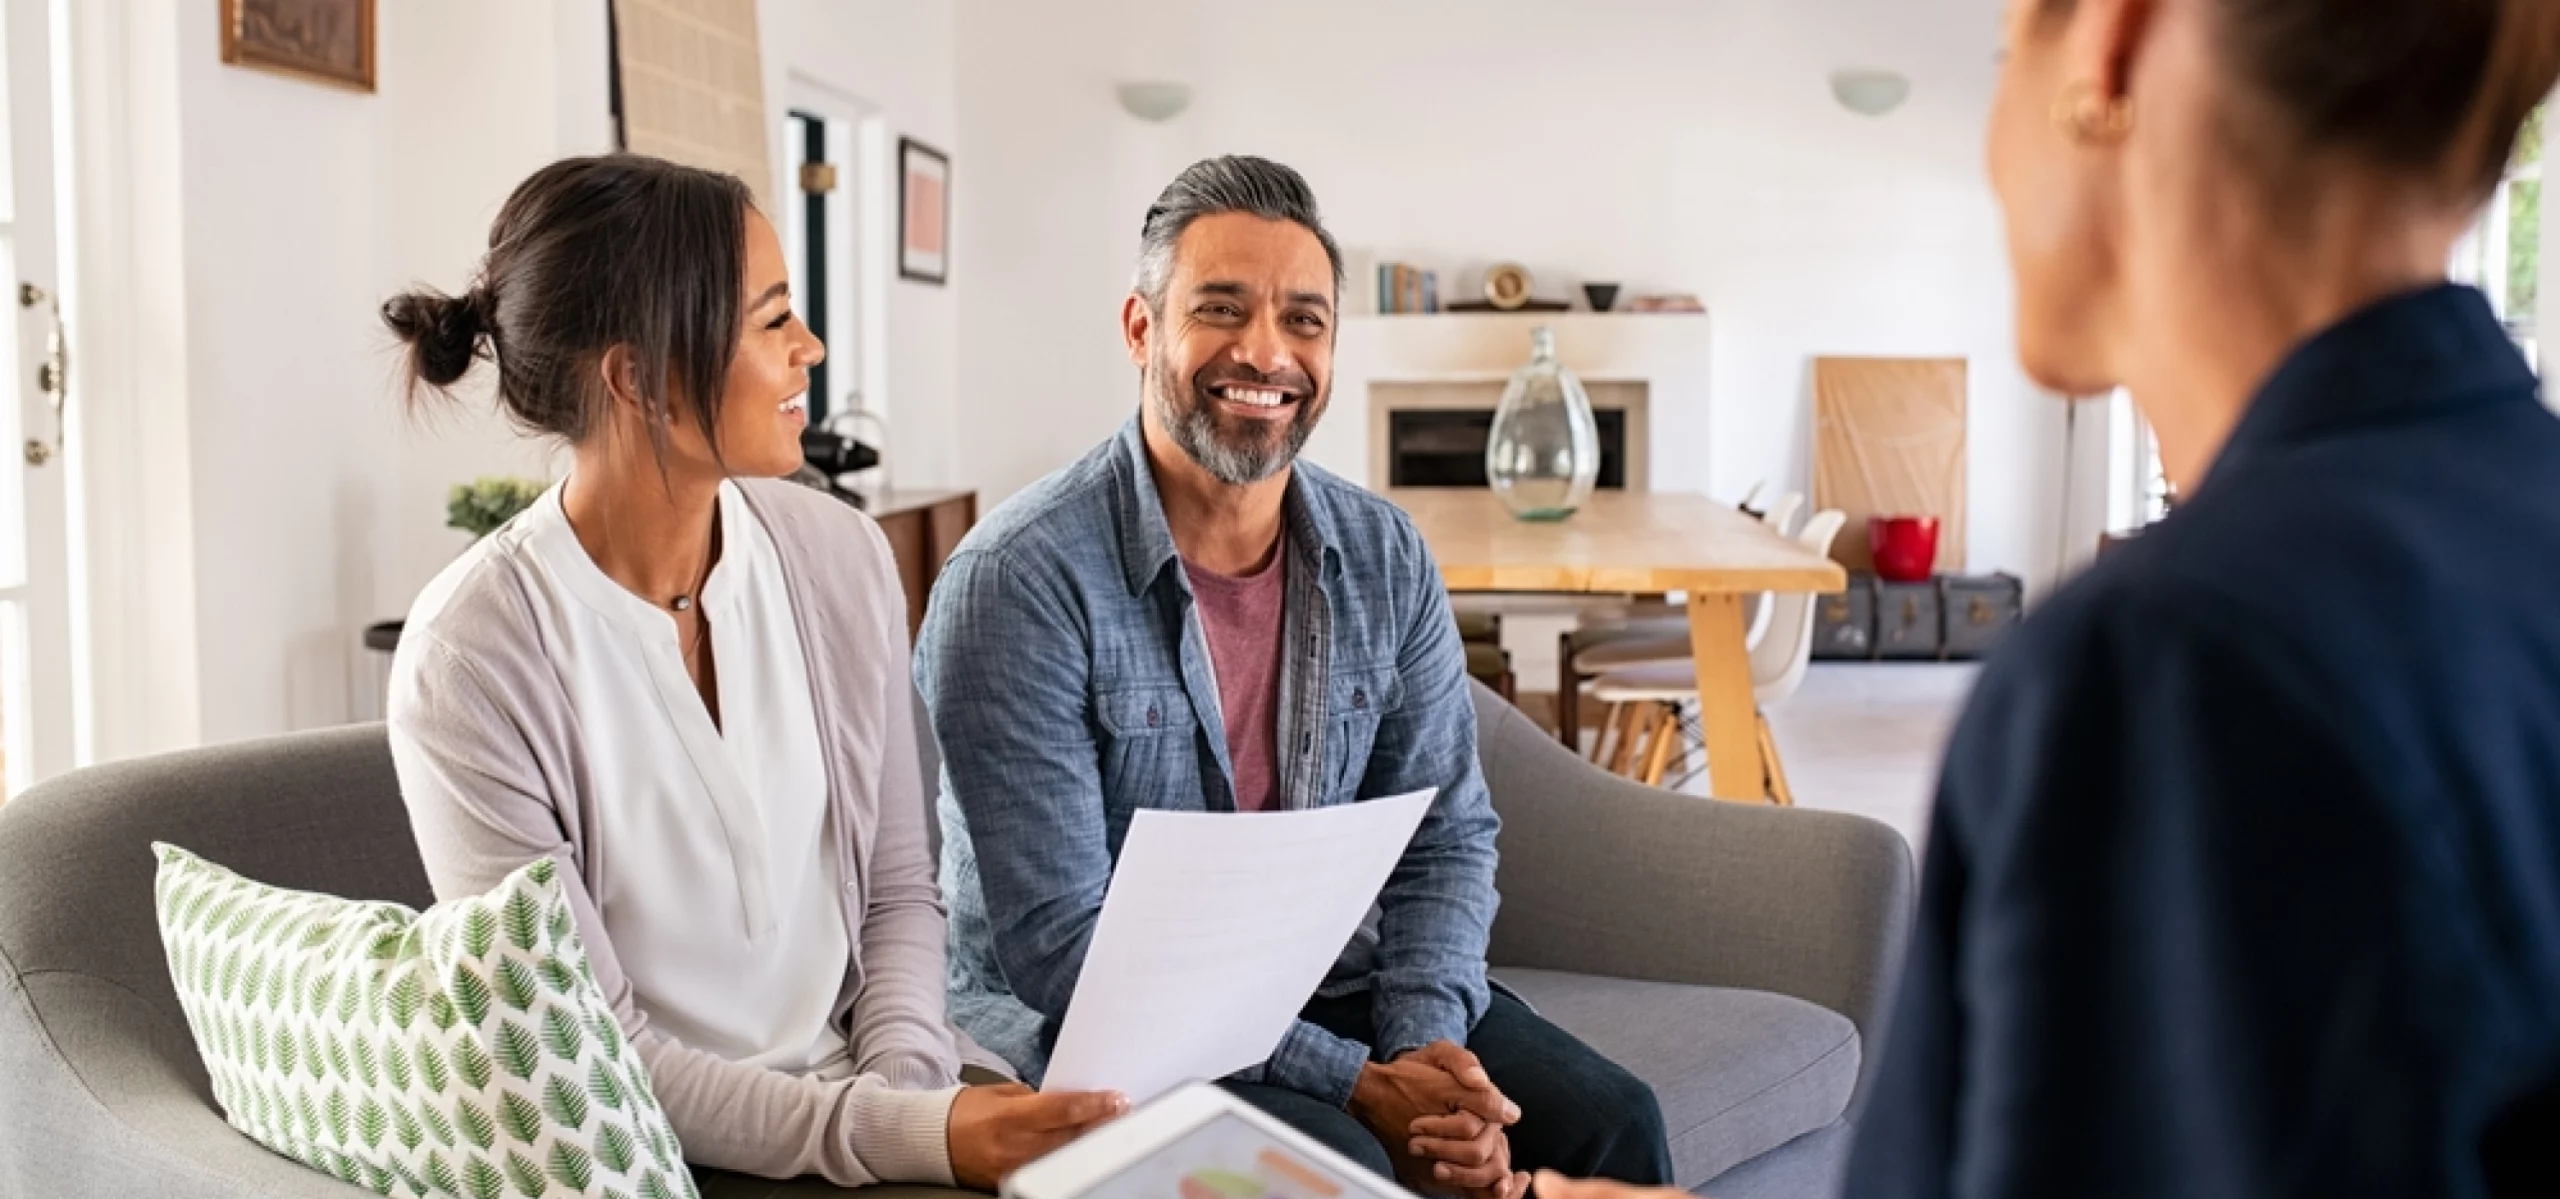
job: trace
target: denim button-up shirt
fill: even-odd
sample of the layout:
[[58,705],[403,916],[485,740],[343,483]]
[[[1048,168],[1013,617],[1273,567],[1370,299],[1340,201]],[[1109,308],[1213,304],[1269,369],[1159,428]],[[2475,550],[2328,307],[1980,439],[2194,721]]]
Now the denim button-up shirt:
[[[1232,768],[1204,634],[1135,419],[1115,439],[1004,505],[962,543],[938,583],[916,656],[917,679],[945,754],[943,883],[950,905],[952,1012],[967,1031],[1037,1080],[1068,1004],[1124,837],[1137,810],[1235,812]],[[1445,1039],[1463,1043],[1489,1002],[1485,952],[1495,910],[1496,820],[1481,775],[1463,651],[1436,568],[1411,522],[1386,501],[1302,462],[1288,487],[1284,523],[1288,573],[1278,739],[1282,803],[1302,810],[1438,787],[1439,795],[1364,926],[1335,967],[1326,994],[1372,993],[1378,1045],[1362,1046],[1300,1021],[1266,1063],[1243,1076],[1345,1105],[1362,1064]]]

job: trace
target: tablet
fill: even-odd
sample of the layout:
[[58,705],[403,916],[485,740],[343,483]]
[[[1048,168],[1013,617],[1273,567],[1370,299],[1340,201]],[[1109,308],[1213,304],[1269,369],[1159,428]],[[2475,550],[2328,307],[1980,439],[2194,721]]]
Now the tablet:
[[1002,1185],[1005,1199],[1412,1199],[1409,1193],[1218,1087],[1195,1084],[1165,1096],[1018,1171]]

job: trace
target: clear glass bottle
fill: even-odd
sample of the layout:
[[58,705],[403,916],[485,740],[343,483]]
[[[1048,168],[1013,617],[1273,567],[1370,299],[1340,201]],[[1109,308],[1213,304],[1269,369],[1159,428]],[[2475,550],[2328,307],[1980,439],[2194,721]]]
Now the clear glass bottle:
[[1554,521],[1568,518],[1589,499],[1600,469],[1599,437],[1589,398],[1580,380],[1556,361],[1552,328],[1541,325],[1532,330],[1532,360],[1511,377],[1496,413],[1486,449],[1486,470],[1491,487],[1517,518],[1528,521]]

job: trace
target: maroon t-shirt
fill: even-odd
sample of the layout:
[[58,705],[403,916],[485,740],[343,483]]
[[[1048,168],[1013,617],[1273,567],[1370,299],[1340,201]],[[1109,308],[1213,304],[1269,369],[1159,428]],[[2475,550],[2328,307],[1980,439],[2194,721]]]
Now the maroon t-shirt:
[[1285,552],[1256,574],[1241,577],[1218,574],[1184,562],[1209,645],[1227,737],[1239,811],[1260,812],[1280,807],[1277,719],[1284,643]]

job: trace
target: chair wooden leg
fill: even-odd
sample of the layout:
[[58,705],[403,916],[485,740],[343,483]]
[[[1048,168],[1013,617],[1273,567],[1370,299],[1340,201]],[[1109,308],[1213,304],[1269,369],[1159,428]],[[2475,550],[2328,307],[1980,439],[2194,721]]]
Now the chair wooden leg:
[[1774,740],[1773,729],[1764,711],[1758,715],[1758,734],[1761,752],[1766,766],[1771,801],[1778,807],[1794,807],[1793,796]]
[[1609,766],[1610,772],[1625,777],[1631,777],[1641,739],[1640,731],[1650,726],[1653,705],[1649,703],[1625,704],[1625,721]]
[[1655,720],[1643,781],[1649,786],[1660,786],[1667,772],[1672,748],[1683,739],[1676,709],[1665,705]]
[[1559,635],[1559,684],[1556,703],[1557,731],[1563,744],[1577,753],[1581,753],[1580,682],[1573,665],[1575,649],[1573,632],[1568,631]]
[[1628,733],[1632,752],[1623,754],[1615,773],[1632,781],[1640,781],[1649,762],[1658,731],[1658,720],[1652,703],[1638,704],[1639,712],[1630,722]]
[[1621,704],[1619,723],[1606,766],[1613,774],[1624,776],[1629,774],[1641,744],[1642,731],[1648,719],[1648,705],[1640,703]]
[[[1623,705],[1611,704],[1606,710],[1600,722],[1588,751],[1582,755],[1594,765],[1606,768],[1612,735],[1623,714]],[[1582,752],[1577,744],[1577,752]]]

